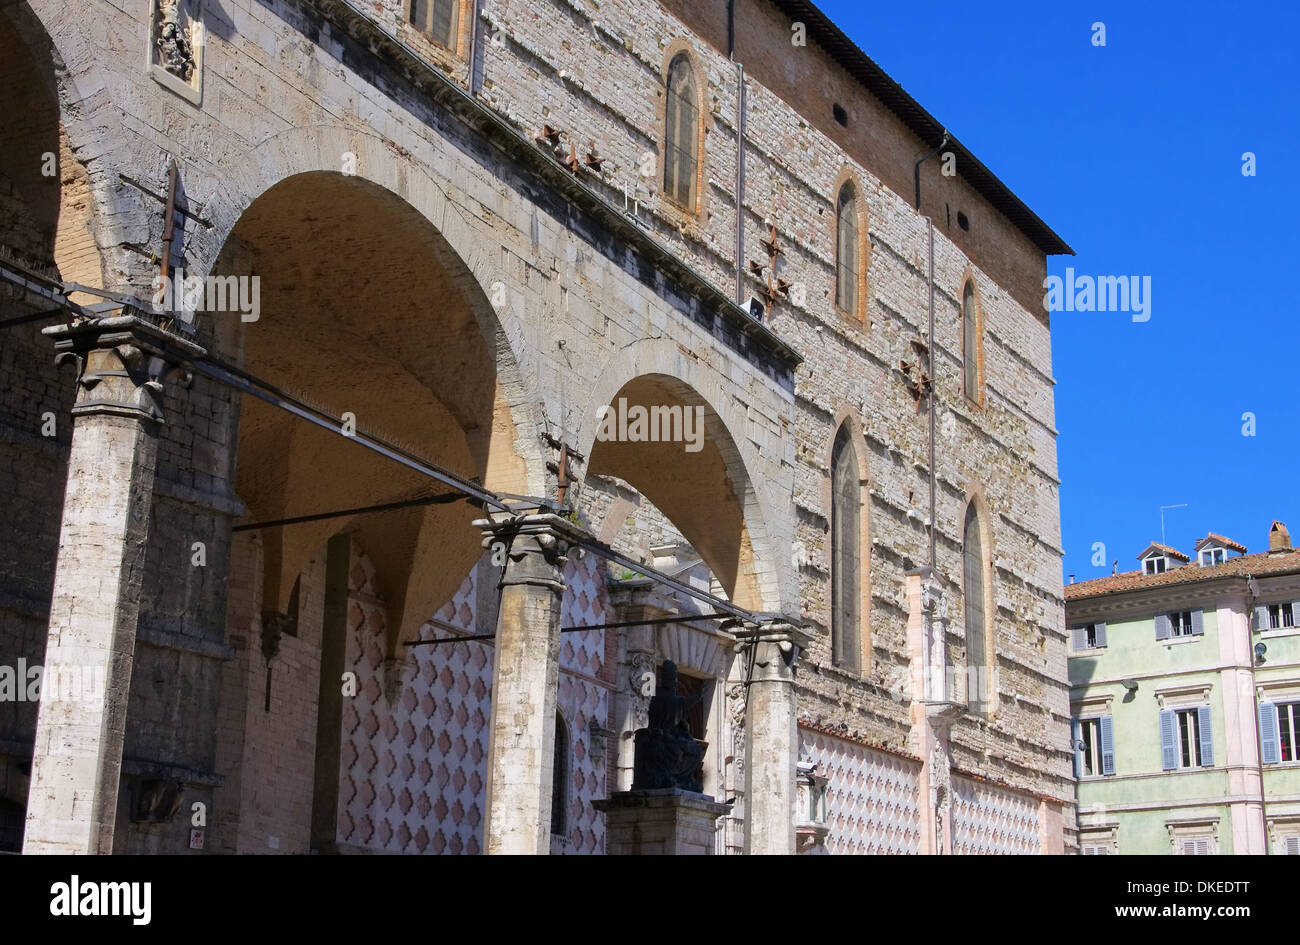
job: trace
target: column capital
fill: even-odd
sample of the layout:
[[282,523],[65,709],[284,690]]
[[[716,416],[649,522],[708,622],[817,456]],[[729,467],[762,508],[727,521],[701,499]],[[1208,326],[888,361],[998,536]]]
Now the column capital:
[[77,394],[72,415],[107,414],[157,422],[163,422],[164,382],[174,373],[180,373],[182,386],[188,386],[191,379],[189,364],[208,353],[200,344],[162,328],[144,313],[127,305],[122,314],[46,327],[42,333],[54,341],[57,362],[72,361],[77,369]]
[[482,547],[493,554],[493,562],[502,568],[501,585],[536,584],[563,591],[563,571],[569,552],[589,537],[585,530],[570,520],[553,513],[507,514],[477,520],[472,524],[483,533]]
[[811,645],[812,635],[802,627],[781,618],[763,622],[752,628],[733,629],[738,648],[754,648],[755,658],[750,682],[774,681],[793,682],[799,655]]

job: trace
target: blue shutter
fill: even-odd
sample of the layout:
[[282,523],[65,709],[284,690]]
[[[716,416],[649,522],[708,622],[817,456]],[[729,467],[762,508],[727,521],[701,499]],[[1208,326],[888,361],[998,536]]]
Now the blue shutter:
[[1275,764],[1280,762],[1279,729],[1278,710],[1276,704],[1264,702],[1259,704],[1260,728],[1262,752],[1262,763],[1267,764]]
[[1113,721],[1111,716],[1102,716],[1099,721],[1102,775],[1115,774],[1115,766],[1113,736]]
[[1081,722],[1076,719],[1072,721],[1072,741],[1071,746],[1073,750],[1074,758],[1074,772],[1076,778],[1081,778],[1083,774],[1083,752],[1081,746]]
[[1097,647],[1104,647],[1107,645],[1106,630],[1106,622],[1099,622],[1095,624],[1095,635]]
[[1254,609],[1255,617],[1255,629],[1261,631],[1270,629],[1270,623],[1267,605],[1256,605]]
[[1072,642],[1073,651],[1078,652],[1086,649],[1085,627],[1079,626],[1071,628]]
[[1300,627],[1300,600],[1291,601],[1293,620],[1293,626]]
[[1155,621],[1156,639],[1161,640],[1168,639],[1171,634],[1170,620],[1168,614],[1156,614]]
[[1198,609],[1191,612],[1191,620],[1192,626],[1191,633],[1194,635],[1203,635],[1204,631],[1203,622],[1203,611]]
[[1162,764],[1163,770],[1173,770],[1178,768],[1178,762],[1175,712],[1171,710],[1161,710],[1159,714],[1160,732],[1162,751]]
[[1206,767],[1214,766],[1213,742],[1211,716],[1211,706],[1198,706],[1198,729],[1200,746],[1201,766]]

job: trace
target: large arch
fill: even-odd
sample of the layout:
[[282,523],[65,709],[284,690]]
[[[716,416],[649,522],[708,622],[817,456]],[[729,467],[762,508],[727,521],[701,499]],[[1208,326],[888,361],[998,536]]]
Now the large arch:
[[[372,433],[497,491],[522,493],[530,486],[530,466],[517,448],[519,438],[499,370],[501,351],[489,305],[427,217],[393,193],[361,177],[318,171],[293,175],[261,193],[239,218],[213,268],[215,274],[259,278],[260,312],[256,321],[243,323],[238,313],[205,313],[214,346],[254,375]],[[377,560],[389,609],[390,657],[450,597],[481,553],[480,537],[470,523],[482,512],[463,500],[264,529],[263,610],[284,614],[295,577],[314,550],[342,527],[358,532]],[[239,414],[236,490],[252,522],[278,520],[410,499],[447,490],[416,473],[362,448],[345,436],[319,428],[254,398],[245,398]]]
[[[761,463],[753,443],[745,436],[746,412],[728,393],[713,372],[682,351],[673,340],[646,339],[623,350],[609,362],[594,383],[578,436],[588,460],[585,473],[611,475],[627,482],[654,503],[692,545],[736,604],[764,612],[797,612],[797,600],[787,598],[794,584],[788,544],[782,554],[780,531],[774,528],[772,492],[781,486],[751,474]],[[597,436],[602,408],[616,406],[624,397],[630,410],[634,405],[700,407],[703,411],[705,435],[703,449],[688,453],[680,443],[601,441]]]
[[[525,480],[515,492],[543,496],[547,481],[540,436],[540,399],[524,379],[534,374],[521,299],[504,278],[499,247],[478,231],[454,198],[456,186],[449,178],[435,178],[430,171],[441,162],[413,159],[394,143],[369,132],[327,124],[314,124],[285,130],[260,142],[211,182],[199,182],[205,191],[191,195],[211,225],[195,230],[186,249],[189,272],[202,275],[219,272],[218,261],[230,270],[244,266],[244,259],[229,251],[229,239],[247,210],[273,187],[296,176],[319,173],[348,179],[394,197],[424,218],[433,232],[428,247],[496,353],[496,377],[507,412],[495,421],[514,425],[514,451],[525,461]],[[232,338],[219,338],[221,350],[231,350]],[[452,147],[448,144],[434,141],[434,147]]]

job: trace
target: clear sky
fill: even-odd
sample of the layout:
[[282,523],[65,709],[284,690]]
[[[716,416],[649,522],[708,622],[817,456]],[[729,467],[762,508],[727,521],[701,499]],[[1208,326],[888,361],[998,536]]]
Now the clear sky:
[[[1054,312],[1052,326],[1064,568],[1080,580],[1137,567],[1136,556],[1151,540],[1160,540],[1160,506],[1187,504],[1164,513],[1167,542],[1187,553],[1208,530],[1227,535],[1257,551],[1266,549],[1268,524],[1281,518],[1300,542],[1300,320],[1295,312],[1300,276],[1300,2],[1117,2],[928,0],[925,5],[825,0],[818,4],[855,42],[954,134],[1075,249],[1077,257],[1049,257],[1048,274],[1151,276],[1151,319],[1139,324],[1126,313]],[[1243,177],[1243,154],[1256,155],[1256,177]],[[1093,566],[1093,542],[1105,542],[1105,566]],[[1106,46],[1092,45],[1093,23],[1104,22]],[[1245,413],[1254,414],[1255,436],[1243,435]]]

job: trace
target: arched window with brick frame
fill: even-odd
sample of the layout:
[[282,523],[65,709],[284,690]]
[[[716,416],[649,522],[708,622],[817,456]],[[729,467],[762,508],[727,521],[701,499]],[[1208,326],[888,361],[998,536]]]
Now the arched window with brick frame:
[[973,282],[967,279],[963,288],[961,314],[962,328],[963,391],[967,399],[978,403],[981,399],[981,336],[982,328],[978,301]]
[[859,292],[859,280],[861,254],[858,197],[853,181],[846,181],[839,190],[836,203],[836,273],[835,302],[839,308],[855,317],[860,317]]
[[694,213],[696,205],[700,142],[700,113],[697,80],[689,57],[684,51],[673,59],[668,70],[665,121],[665,139],[663,161],[663,190],[665,195],[685,210]]

